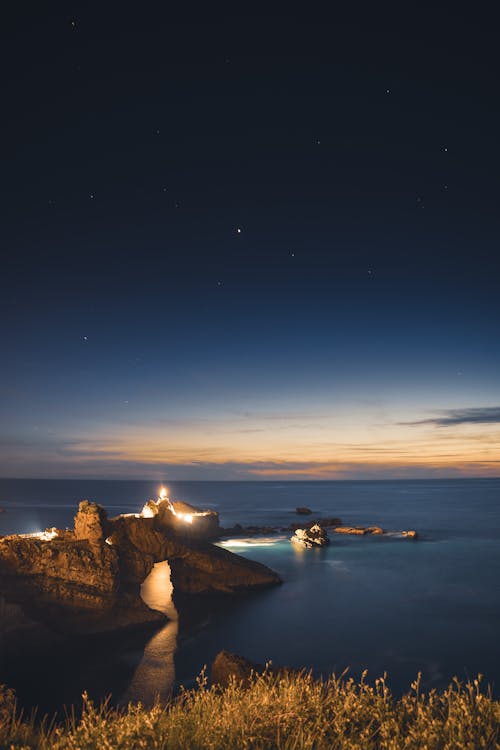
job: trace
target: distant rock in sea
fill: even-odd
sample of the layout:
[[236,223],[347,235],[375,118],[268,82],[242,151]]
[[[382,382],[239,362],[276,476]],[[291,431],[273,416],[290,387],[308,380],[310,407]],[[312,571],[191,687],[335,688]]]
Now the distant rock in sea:
[[313,511],[309,508],[304,506],[300,506],[296,508],[296,513],[300,515],[311,515]]
[[418,539],[418,533],[414,530],[407,530],[401,532],[403,537],[413,539]]
[[355,527],[341,526],[337,526],[332,530],[336,533],[350,535],[364,535],[368,533],[368,529],[364,527]]

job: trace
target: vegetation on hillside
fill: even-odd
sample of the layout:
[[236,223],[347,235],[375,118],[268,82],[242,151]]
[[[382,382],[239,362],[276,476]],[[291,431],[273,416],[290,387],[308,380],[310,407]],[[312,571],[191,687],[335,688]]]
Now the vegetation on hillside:
[[315,680],[307,673],[274,675],[267,672],[252,675],[248,689],[232,681],[228,688],[208,687],[204,674],[198,679],[198,689],[183,692],[167,706],[157,705],[150,709],[131,704],[124,710],[113,709],[106,703],[98,708],[84,696],[83,711],[78,717],[74,714],[61,723],[23,718],[8,701],[0,712],[0,748],[39,748],[43,750],[130,750],[140,748],[155,750],[240,749],[327,750],[498,750],[500,746],[500,705],[481,685],[481,678],[462,684],[456,678],[444,692],[421,692],[419,677],[411,686],[409,692],[399,699],[394,699],[383,676],[370,685],[364,676],[361,681],[333,676],[325,681]]

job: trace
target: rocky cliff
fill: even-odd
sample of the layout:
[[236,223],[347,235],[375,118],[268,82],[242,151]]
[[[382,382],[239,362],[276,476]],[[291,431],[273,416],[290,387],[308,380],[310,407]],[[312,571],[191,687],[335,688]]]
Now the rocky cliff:
[[[175,594],[235,593],[280,583],[280,577],[264,565],[245,559],[197,538],[205,528],[207,534],[213,534],[215,520],[200,513],[203,523],[194,536],[183,532],[191,525],[190,514],[183,508],[187,520],[180,514],[158,504],[158,513],[132,514],[108,519],[103,507],[85,501],[80,503],[73,530],[53,530],[31,535],[14,535],[0,538],[0,592],[8,601],[20,604],[28,616],[69,632],[99,632],[132,626],[154,624],[164,616],[149,609],[140,599],[140,586],[151,571],[155,563],[168,561]],[[171,525],[168,521],[168,511],[177,517]]]

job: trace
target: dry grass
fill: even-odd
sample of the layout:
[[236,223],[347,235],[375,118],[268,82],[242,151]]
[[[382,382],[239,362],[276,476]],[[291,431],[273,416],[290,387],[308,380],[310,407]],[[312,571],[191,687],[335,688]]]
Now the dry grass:
[[480,678],[462,685],[456,678],[444,692],[421,693],[419,678],[412,684],[409,692],[398,700],[393,699],[384,677],[376,680],[374,684],[333,676],[327,681],[314,680],[309,674],[274,675],[266,673],[252,676],[250,687],[246,690],[234,682],[226,689],[208,688],[204,674],[198,680],[198,689],[184,692],[167,706],[157,705],[150,709],[131,704],[124,710],[111,709],[107,703],[98,708],[85,697],[82,717],[70,717],[62,724],[38,723],[35,717],[25,719],[13,710],[0,721],[0,748],[38,748],[45,750],[100,750],[143,748],[150,750],[202,749],[218,750],[275,748],[282,750],[414,750],[498,750],[500,746],[500,703],[482,688]]

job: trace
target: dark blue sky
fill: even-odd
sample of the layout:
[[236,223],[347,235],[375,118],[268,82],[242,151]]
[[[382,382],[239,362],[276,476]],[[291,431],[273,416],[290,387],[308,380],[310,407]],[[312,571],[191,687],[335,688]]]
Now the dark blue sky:
[[462,14],[452,3],[381,9],[367,3],[352,10],[277,14],[182,12],[165,5],[59,3],[16,6],[1,25],[3,69],[1,275],[0,473],[4,476],[169,476],[173,478],[410,476],[499,473],[499,219],[500,117],[496,78],[497,44],[493,19],[470,8]]

